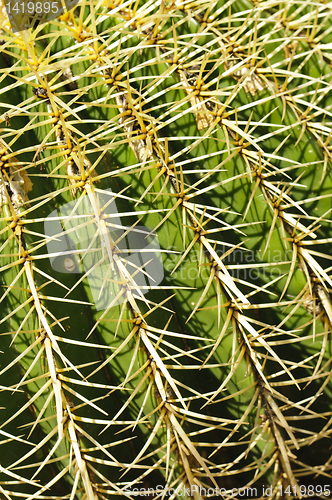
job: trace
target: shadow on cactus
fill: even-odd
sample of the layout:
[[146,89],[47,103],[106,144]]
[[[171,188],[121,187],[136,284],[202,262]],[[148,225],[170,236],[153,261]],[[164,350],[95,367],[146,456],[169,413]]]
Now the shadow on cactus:
[[328,2],[209,1],[83,2],[56,18],[21,31],[11,25],[3,5],[1,19],[0,178],[1,226],[1,362],[0,369],[1,411],[0,498],[62,499],[165,498],[283,499],[330,498],[331,482],[330,436],[332,431],[331,385],[332,269],[329,247],[332,241],[331,120],[331,75],[332,10]]

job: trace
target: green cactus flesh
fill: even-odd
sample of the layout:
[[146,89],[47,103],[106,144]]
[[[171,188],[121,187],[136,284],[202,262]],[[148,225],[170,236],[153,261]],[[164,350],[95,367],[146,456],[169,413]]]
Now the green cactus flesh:
[[332,428],[331,379],[332,283],[330,247],[332,240],[331,66],[332,10],[329,1],[162,1],[82,0],[70,11],[46,22],[36,20],[25,30],[12,29],[3,4],[1,20],[0,118],[1,203],[0,382],[0,499],[108,499],[124,497],[167,498],[281,499],[330,497],[332,464],[329,451]]

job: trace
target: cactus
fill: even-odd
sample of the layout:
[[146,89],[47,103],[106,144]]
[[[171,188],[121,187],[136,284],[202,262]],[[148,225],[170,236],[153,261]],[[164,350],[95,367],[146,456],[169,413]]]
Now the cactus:
[[0,181],[1,223],[1,358],[0,371],[1,409],[0,498],[56,499],[167,498],[281,499],[330,498],[332,464],[329,451],[332,426],[331,386],[332,270],[328,247],[332,243],[331,118],[331,4],[323,1],[216,1],[150,0],[146,2],[80,0],[76,6],[56,3],[57,16],[47,16],[47,1],[30,13],[31,2],[1,5],[1,177]]

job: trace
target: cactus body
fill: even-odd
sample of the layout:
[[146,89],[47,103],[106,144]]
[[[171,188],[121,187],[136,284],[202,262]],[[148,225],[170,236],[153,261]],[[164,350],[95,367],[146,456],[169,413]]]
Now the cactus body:
[[1,444],[0,498],[95,499],[128,497],[165,498],[329,498],[331,493],[331,368],[332,288],[330,246],[332,241],[331,120],[331,6],[328,2],[233,1],[205,2],[161,1],[137,2],[84,0],[55,19],[33,19],[28,30],[13,29],[3,7],[1,22],[1,182],[1,363],[0,370],[1,412],[0,426]]

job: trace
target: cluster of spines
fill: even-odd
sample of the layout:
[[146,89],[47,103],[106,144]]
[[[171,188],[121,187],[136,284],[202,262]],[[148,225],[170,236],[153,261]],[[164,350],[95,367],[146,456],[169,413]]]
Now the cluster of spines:
[[[293,436],[285,418],[281,420],[276,418],[277,407],[271,403],[273,389],[264,375],[263,367],[253,348],[248,336],[257,337],[257,342],[272,355],[264,337],[257,333],[252,325],[252,321],[244,315],[243,311],[250,306],[249,301],[230,276],[227,269],[213,247],[219,240],[211,241],[209,230],[204,227],[212,216],[192,201],[198,197],[197,192],[192,193],[184,184],[182,169],[177,167],[168,157],[167,147],[163,148],[161,139],[163,130],[151,133],[150,140],[145,139],[147,135],[144,129],[144,121],[140,116],[141,111],[135,107],[134,98],[124,91],[123,86],[117,87],[109,79],[109,75],[105,74],[105,82],[115,88],[115,102],[120,109],[119,124],[123,129],[127,142],[132,149],[139,163],[150,162],[149,169],[158,164],[160,177],[164,176],[166,181],[170,183],[175,201],[174,206],[161,223],[165,223],[172,212],[179,208],[183,215],[184,227],[189,226],[184,233],[189,234],[189,229],[193,231],[194,236],[184,255],[183,260],[194,244],[200,244],[210,266],[210,278],[202,295],[193,312],[199,309],[212,283],[217,283],[218,294],[223,290],[229,312],[225,323],[222,327],[220,336],[213,349],[217,348],[230,324],[233,323],[234,336],[242,335],[245,355],[249,357],[252,370],[256,367],[257,372],[257,384],[260,388],[259,394],[268,410],[267,427],[273,419],[280,421],[273,427],[277,450],[281,450],[280,442],[281,436],[277,425],[289,431],[289,436]],[[224,113],[227,106],[239,90],[245,86],[248,79],[251,84],[246,90],[252,93],[263,89],[258,85],[255,66],[247,71],[234,70],[234,76],[238,83],[224,106],[216,99],[207,99],[205,95],[200,94],[201,88],[198,83],[202,77],[204,66],[192,79],[186,74],[182,62],[175,62],[182,87],[186,92],[191,106],[195,108],[198,129],[221,126],[225,133],[227,145],[230,154],[229,158],[233,158],[233,144],[235,144],[235,153],[241,152],[248,166],[248,171],[242,177],[253,178],[256,182],[250,202],[260,188],[274,215],[274,224],[278,222],[284,225],[293,246],[294,258],[300,254],[303,268],[308,279],[308,291],[321,306],[325,313],[326,321],[331,322],[329,297],[324,287],[330,280],[309,251],[303,247],[303,232],[313,234],[313,229],[306,229],[297,218],[287,214],[287,206],[298,206],[289,197],[286,190],[268,181],[268,174],[263,173],[265,164],[254,140],[247,130],[242,131],[236,122],[231,121],[229,112]],[[146,332],[150,329],[132,296],[127,298],[134,316],[135,325],[138,317],[142,323],[139,328],[135,326],[134,330],[144,344],[148,358],[152,356],[154,365],[149,372],[155,383],[162,400],[166,404],[167,400],[161,379],[166,377],[167,382],[180,400],[180,395],[171,377],[167,377],[159,368],[161,361],[150,341],[146,340]],[[74,140],[71,132],[64,131],[67,118],[54,128],[59,148],[67,165],[71,166]],[[277,461],[281,456],[281,468],[289,477],[293,487],[297,483],[289,468],[286,456],[290,453],[285,447],[285,452],[275,456]],[[67,173],[72,191],[77,187],[72,183],[77,181],[78,172],[67,168]],[[159,409],[166,422],[175,417],[168,407],[164,410]],[[226,55],[225,64],[227,72],[227,59],[229,69],[239,64],[241,69],[241,59],[234,64],[234,60]],[[190,483],[190,475],[180,446],[179,450],[186,474],[186,481]],[[88,173],[81,171],[82,181],[79,187],[84,189],[85,173],[89,182],[95,183]],[[161,45],[161,32],[155,42],[149,33],[149,45]],[[219,391],[207,401],[212,402],[226,384],[224,380]],[[202,468],[207,467],[205,461],[194,456]],[[321,282],[318,286],[313,280],[313,271]],[[139,102],[140,108],[144,109],[144,99],[140,95]],[[308,120],[300,118],[299,122],[308,127]],[[87,45],[87,51],[95,50],[95,44]],[[273,90],[273,81],[268,79],[265,70],[264,75]],[[57,399],[57,408],[63,404],[60,395]],[[214,21],[210,20],[214,33],[217,29]],[[125,18],[128,22],[130,11],[126,10]],[[196,19],[201,22],[203,15],[197,14]],[[135,24],[127,23],[130,29],[135,29]],[[29,284],[31,280],[31,271],[27,271]],[[38,295],[35,291],[34,299],[38,305]],[[116,15],[122,15],[118,5]],[[214,481],[209,471],[205,470],[206,474]],[[59,429],[62,416],[58,414]],[[296,440],[291,439],[293,445],[297,447]],[[282,368],[288,372],[284,364],[280,362]],[[283,98],[287,89],[282,90]],[[226,304],[218,304],[219,309]],[[50,112],[54,115],[54,106]],[[174,430],[174,425],[167,424]],[[174,441],[179,443],[179,436]],[[287,282],[283,294],[287,290]],[[185,404],[183,410],[188,411]],[[190,15],[195,11],[191,8]],[[53,377],[54,384],[57,377]],[[154,183],[147,187],[152,188]],[[53,366],[51,361],[50,372]],[[251,148],[250,154],[246,152]],[[182,7],[176,4],[176,8]]]

